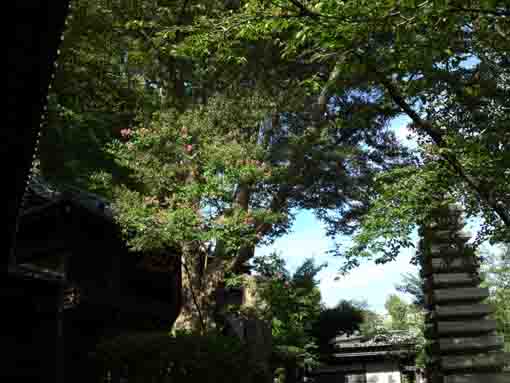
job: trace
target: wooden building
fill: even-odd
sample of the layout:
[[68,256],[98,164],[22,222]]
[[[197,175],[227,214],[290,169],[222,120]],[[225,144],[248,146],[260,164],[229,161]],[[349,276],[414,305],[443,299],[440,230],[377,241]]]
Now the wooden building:
[[393,332],[386,335],[379,335],[374,337],[356,336],[342,336],[335,338],[332,342],[336,351],[327,357],[325,365],[312,371],[304,380],[317,383],[421,383],[421,375],[415,370],[416,346],[415,338],[404,332]]
[[77,191],[62,193],[52,189],[41,180],[33,179],[27,192],[19,226],[15,256],[17,262],[9,268],[7,284],[1,291],[6,307],[13,312],[5,332],[8,346],[15,358],[4,373],[9,377],[26,378],[36,381],[42,376],[53,382],[93,382],[97,375],[90,362],[96,346],[100,340],[127,332],[160,329],[170,329],[180,310],[180,261],[178,256],[169,257],[166,263],[150,262],[153,258],[148,254],[141,256],[127,251],[107,204],[95,196]]

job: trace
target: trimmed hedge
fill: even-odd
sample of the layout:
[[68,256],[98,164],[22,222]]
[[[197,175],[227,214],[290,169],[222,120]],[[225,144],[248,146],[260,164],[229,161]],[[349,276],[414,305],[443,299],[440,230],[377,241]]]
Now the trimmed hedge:
[[127,371],[130,381],[158,383],[183,382],[236,383],[248,383],[263,382],[267,380],[267,373],[264,366],[259,363],[249,352],[247,347],[236,338],[215,334],[202,335],[187,333],[181,333],[174,335],[160,333],[132,333],[103,342],[98,347],[96,356],[100,369],[105,372],[115,370]]

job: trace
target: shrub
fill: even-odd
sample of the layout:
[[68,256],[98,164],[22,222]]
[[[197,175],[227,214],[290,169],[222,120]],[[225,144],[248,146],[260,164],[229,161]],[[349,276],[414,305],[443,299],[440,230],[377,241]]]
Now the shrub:
[[97,359],[101,370],[105,372],[117,369],[127,371],[130,381],[166,383],[175,382],[246,383],[264,382],[264,367],[251,356],[248,350],[237,338],[214,334],[201,335],[181,332],[175,335],[170,335],[166,333],[134,333],[121,336],[103,342],[98,346]]

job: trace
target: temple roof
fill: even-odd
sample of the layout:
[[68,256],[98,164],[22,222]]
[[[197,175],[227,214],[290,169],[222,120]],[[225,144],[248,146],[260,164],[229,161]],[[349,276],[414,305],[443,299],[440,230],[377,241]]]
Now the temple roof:
[[113,222],[113,210],[111,204],[101,197],[95,194],[68,185],[56,187],[44,179],[40,176],[32,176],[29,182],[23,200],[21,212],[21,216],[25,216],[33,214],[64,201],[70,202],[75,205],[84,208],[92,214],[106,219]]
[[351,335],[344,335],[338,336],[331,341],[331,343],[336,350],[341,353],[357,352],[363,350],[369,352],[384,349],[394,349],[414,347],[417,343],[415,334],[405,331],[389,331],[384,333],[373,335],[375,336]]
[[[45,216],[47,212],[53,211],[55,209],[70,206],[72,211],[77,209],[105,221],[106,223],[113,222],[113,212],[111,207],[105,200],[98,196],[69,186],[56,187],[39,176],[32,176],[27,186],[26,191],[23,197],[20,214],[21,219],[19,232],[22,233],[26,225],[30,226],[34,220],[38,223],[39,217]],[[9,273],[14,276],[24,279],[52,281],[57,282],[65,280],[64,273],[46,268],[37,267],[31,263],[32,259],[23,257],[19,254],[20,244],[24,241],[23,237],[20,233],[18,240],[18,244],[16,252],[17,264],[9,266]]]

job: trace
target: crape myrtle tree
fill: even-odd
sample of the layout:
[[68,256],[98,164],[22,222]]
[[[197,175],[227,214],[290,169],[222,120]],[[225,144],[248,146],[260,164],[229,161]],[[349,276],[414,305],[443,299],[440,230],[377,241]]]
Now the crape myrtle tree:
[[393,135],[387,131],[385,121],[373,121],[380,129],[359,129],[347,119],[340,118],[324,126],[310,125],[296,113],[278,113],[278,124],[267,118],[275,115],[275,103],[252,88],[247,91],[236,89],[234,95],[220,94],[210,97],[206,105],[200,105],[181,113],[171,110],[154,113],[149,125],[142,124],[124,132],[125,137],[111,145],[109,150],[121,166],[132,171],[131,182],[114,185],[114,198],[118,220],[125,230],[130,246],[136,250],[149,250],[165,256],[170,248],[178,248],[182,252],[184,306],[176,325],[205,329],[212,325],[213,292],[226,273],[238,273],[251,258],[257,245],[266,244],[290,230],[295,211],[302,208],[335,211],[339,214],[353,210],[362,211],[371,192],[371,184],[374,174],[401,162],[399,149]]
[[[212,81],[218,71],[232,72],[229,66],[218,67],[210,63],[199,67],[188,58],[176,54],[174,47],[183,37],[186,27],[196,18],[225,11],[224,1],[214,1],[92,0],[73,0],[72,10],[65,33],[55,79],[49,92],[48,125],[44,128],[40,143],[40,171],[47,178],[60,184],[74,185],[86,189],[98,188],[91,176],[99,170],[105,170],[117,177],[123,177],[125,172],[116,165],[112,157],[101,149],[105,144],[122,137],[121,132],[134,124],[136,115],[148,121],[152,113],[169,106],[182,111],[189,104],[207,97],[207,93],[214,90],[215,86],[222,87],[224,83]],[[96,190],[109,195],[108,190]]]
[[[182,254],[183,308],[175,327],[205,331],[213,326],[214,290],[227,274],[238,273],[253,256],[255,247],[271,241],[289,231],[297,209],[311,209],[321,216],[327,212],[338,217],[355,217],[367,211],[367,204],[373,197],[373,175],[403,165],[405,153],[386,126],[397,110],[383,103],[383,93],[353,91],[336,97],[319,117],[311,96],[297,86],[318,70],[326,77],[331,69],[326,65],[305,62],[295,57],[286,60],[277,41],[242,36],[208,55],[200,53],[205,40],[196,39],[192,25],[237,12],[235,4],[224,2],[144,2],[132,7],[124,7],[122,2],[77,2],[69,32],[71,37],[63,55],[62,73],[58,74],[50,107],[52,116],[41,152],[41,167],[44,174],[94,190],[112,200],[117,219],[131,248],[136,251],[157,253],[162,257]],[[65,163],[65,169],[60,172],[57,163]]]
[[[348,100],[353,119],[361,118],[368,113],[383,119],[396,114],[404,115],[411,121],[408,128],[417,135],[419,154],[414,163],[382,173],[378,178],[374,194],[370,198],[368,214],[352,214],[324,209],[318,214],[330,225],[330,235],[355,234],[354,246],[347,250],[339,246],[335,251],[346,257],[345,270],[358,265],[360,256],[375,257],[379,263],[394,259],[401,247],[413,246],[410,235],[415,225],[428,215],[435,194],[443,194],[464,205],[468,214],[480,216],[485,224],[478,240],[489,239],[497,241],[509,236],[510,217],[508,108],[509,92],[509,9],[506,1],[393,1],[277,0],[247,0],[227,17],[202,19],[194,24],[194,33],[187,40],[184,50],[197,56],[213,53],[226,61],[237,54],[236,47],[240,38],[255,41],[272,40],[281,47],[280,56],[286,60],[321,65],[301,80],[300,85],[316,98],[315,120],[325,119],[335,100]],[[366,96],[378,100],[367,107]],[[349,109],[343,104],[340,113]]]
[[[311,209],[328,225],[330,235],[355,234],[352,249],[336,248],[337,253],[346,256],[345,270],[357,265],[360,256],[374,256],[381,262],[392,260],[402,246],[411,246],[410,234],[415,224],[427,215],[434,193],[445,193],[464,204],[469,215],[479,215],[485,220],[481,238],[503,239],[509,233],[508,127],[508,7],[504,1],[381,1],[257,0],[235,1],[144,1],[129,7],[120,1],[77,2],[63,69],[66,76],[56,83],[50,112],[54,113],[53,135],[41,155],[42,168],[50,175],[61,161],[67,165],[66,177],[112,197],[119,220],[133,249],[159,252],[163,257],[177,250],[183,254],[184,308],[177,325],[204,329],[211,325],[211,294],[225,272],[239,272],[260,244],[270,242],[290,229],[296,209]],[[412,121],[409,128],[417,134],[420,148],[414,161],[402,161],[403,151],[387,128],[390,119],[405,114]],[[105,151],[90,150],[93,142],[111,143]],[[71,133],[70,125],[81,140],[67,139],[57,132]],[[52,146],[57,141],[61,160],[56,161]],[[98,155],[96,166],[84,160]]]

